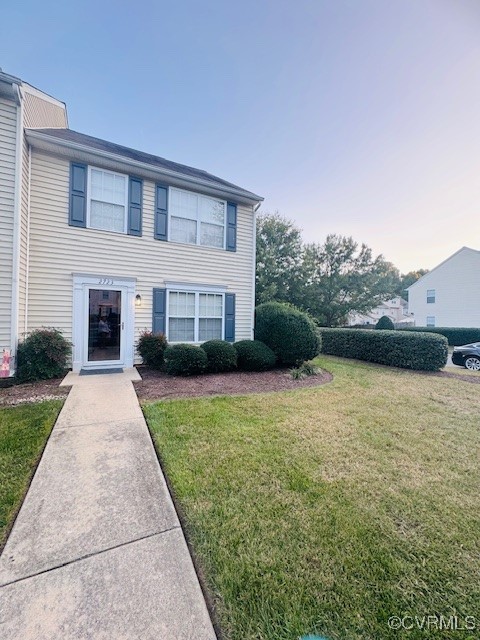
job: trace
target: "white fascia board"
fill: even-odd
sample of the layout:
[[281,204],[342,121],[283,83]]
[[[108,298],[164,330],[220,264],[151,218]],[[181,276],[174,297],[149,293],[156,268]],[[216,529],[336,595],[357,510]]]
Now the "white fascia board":
[[160,168],[150,164],[128,158],[124,156],[100,150],[68,140],[57,138],[42,134],[41,130],[31,130],[26,132],[27,138],[33,147],[55,153],[59,149],[77,151],[90,157],[113,161],[127,167],[131,167],[144,174],[151,174],[154,180],[170,179],[175,180],[176,184],[184,185],[188,188],[194,186],[198,190],[226,198],[234,198],[236,202],[247,204],[256,204],[263,201],[263,198],[255,194],[220,185],[213,184],[209,181],[164,168]]

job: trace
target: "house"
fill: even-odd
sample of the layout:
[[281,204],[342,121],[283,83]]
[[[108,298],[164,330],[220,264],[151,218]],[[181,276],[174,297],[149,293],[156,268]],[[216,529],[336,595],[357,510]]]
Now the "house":
[[394,324],[413,324],[413,316],[408,312],[408,302],[399,296],[397,296],[389,300],[383,301],[368,313],[363,314],[354,312],[349,315],[348,320],[348,326],[368,325],[375,325],[381,317],[386,316],[390,318]]
[[0,71],[0,199],[2,211],[0,241],[0,357],[3,352],[3,376],[14,371],[16,346],[26,332],[45,326],[58,328],[73,345],[72,370],[133,366],[139,360],[135,348],[141,330],[163,331],[170,342],[200,343],[217,337],[231,341],[253,338],[255,263],[255,213],[263,198],[203,171],[70,130],[65,104],[14,77]]
[[480,251],[463,247],[414,283],[408,288],[409,310],[414,313],[417,326],[468,327],[480,327],[480,286],[479,282],[480,266]]

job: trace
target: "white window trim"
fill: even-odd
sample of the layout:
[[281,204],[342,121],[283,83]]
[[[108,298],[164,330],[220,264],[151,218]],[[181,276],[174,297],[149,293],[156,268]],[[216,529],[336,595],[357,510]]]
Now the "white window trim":
[[[88,165],[87,188],[87,201],[86,224],[87,228],[110,233],[116,233],[127,234],[128,228],[128,203],[129,181],[129,176],[126,174],[108,170],[99,167]],[[125,204],[124,227],[122,232],[106,229],[100,229],[97,227],[92,227],[90,223],[91,203],[91,186],[92,182],[91,173],[92,169],[116,176],[123,177],[125,178]]]
[[[204,248],[224,251],[226,249],[227,233],[227,208],[228,204],[226,200],[205,194],[169,186],[168,189],[168,212],[167,241],[189,246],[198,246]],[[198,205],[197,208],[197,216],[196,220],[197,226],[196,243],[185,243],[171,240],[170,234],[171,230],[171,220],[172,216],[170,202],[171,204],[171,195],[172,191],[176,191],[195,195],[198,197],[204,197],[224,203],[224,222],[223,247],[218,247],[201,244],[200,239],[201,234],[200,231],[201,222],[199,215]],[[194,220],[191,218],[183,218],[187,220]]]
[[[167,296],[166,313],[166,337],[168,342],[172,344],[202,344],[204,341],[199,340],[199,322],[200,318],[199,311],[199,300],[200,294],[213,294],[222,296],[221,336],[221,340],[225,340],[225,290],[214,286],[206,288],[202,288],[193,286],[189,287],[184,285],[182,286],[167,288],[166,292]],[[194,329],[194,341],[184,341],[176,342],[170,340],[169,335],[170,305],[170,293],[177,293],[175,292],[195,293],[195,306]],[[183,317],[181,316],[172,316],[175,317]]]
[[[426,300],[427,304],[434,304],[436,301],[436,289],[427,289],[426,294]],[[433,292],[433,294],[430,293],[430,296],[429,293],[429,292]],[[433,300],[431,299],[432,297],[433,299]]]

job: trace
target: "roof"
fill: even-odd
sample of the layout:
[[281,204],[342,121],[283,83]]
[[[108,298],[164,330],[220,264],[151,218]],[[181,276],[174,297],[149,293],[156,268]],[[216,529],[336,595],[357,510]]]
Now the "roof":
[[426,278],[427,278],[434,272],[446,263],[461,253],[466,251],[475,253],[480,254],[480,251],[463,246],[453,254],[444,260],[439,264],[425,274],[416,281],[406,289],[408,291]]
[[144,165],[179,176],[183,176],[195,181],[209,185],[213,188],[219,188],[224,191],[236,193],[254,202],[261,202],[264,198],[202,170],[168,160],[164,158],[127,147],[68,129],[52,128],[43,129],[27,129],[27,135],[37,138],[39,137],[67,145],[93,150],[135,163]]

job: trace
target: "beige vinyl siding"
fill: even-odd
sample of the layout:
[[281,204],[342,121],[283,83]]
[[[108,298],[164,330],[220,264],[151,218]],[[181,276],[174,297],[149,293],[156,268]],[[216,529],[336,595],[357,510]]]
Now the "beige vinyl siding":
[[[25,323],[27,300],[27,271],[28,249],[28,227],[29,147],[24,135],[23,137],[22,148],[22,170],[20,224],[21,229],[20,236],[19,261],[19,305],[18,328],[19,338],[22,338],[27,329]],[[24,128],[47,127],[57,127],[62,128],[67,127],[66,109],[64,105],[58,104],[47,96],[43,97],[39,91],[23,83],[22,88],[24,97],[23,106],[23,124]]]
[[19,259],[19,283],[18,287],[19,303],[18,330],[19,337],[21,340],[26,330],[25,323],[26,297],[27,263],[28,231],[28,145],[24,136],[22,143],[21,205],[20,212],[20,236]]
[[48,99],[44,99],[37,95],[30,92],[28,86],[23,85],[24,91],[24,126],[27,128],[49,127],[56,128],[67,128],[67,123],[66,110],[64,106],[58,105]]
[[253,289],[253,213],[251,207],[238,206],[237,248],[235,252],[154,240],[154,215],[155,185],[153,181],[144,180],[143,237],[137,237],[91,229],[76,228],[68,226],[69,184],[69,165],[67,161],[32,150],[29,300],[29,330],[45,325],[58,327],[69,340],[72,334],[73,271],[104,276],[137,278],[136,290],[142,297],[142,306],[135,309],[135,342],[140,331],[152,326],[152,291],[154,287],[164,287],[166,281],[228,286],[228,291],[236,294],[236,339],[252,338]]
[[11,348],[11,311],[13,264],[13,245],[15,182],[16,143],[16,128],[17,108],[15,104],[0,98],[0,233],[0,355],[4,348]]

